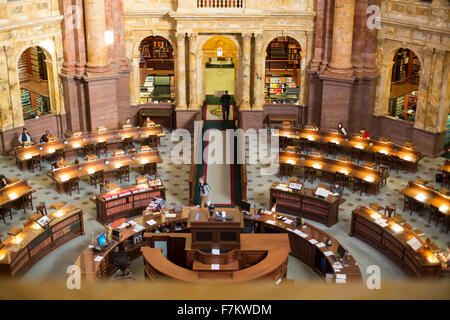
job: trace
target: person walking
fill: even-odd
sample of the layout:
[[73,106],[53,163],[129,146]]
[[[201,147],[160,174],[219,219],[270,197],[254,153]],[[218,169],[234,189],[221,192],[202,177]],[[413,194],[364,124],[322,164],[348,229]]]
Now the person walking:
[[211,189],[209,185],[205,182],[205,177],[204,175],[199,178],[199,190],[201,198],[201,206],[199,207],[206,208],[210,204],[211,196]]
[[225,91],[225,94],[221,96],[220,100],[222,107],[223,119],[224,121],[228,121],[230,109],[230,105],[231,97],[228,93],[228,91]]

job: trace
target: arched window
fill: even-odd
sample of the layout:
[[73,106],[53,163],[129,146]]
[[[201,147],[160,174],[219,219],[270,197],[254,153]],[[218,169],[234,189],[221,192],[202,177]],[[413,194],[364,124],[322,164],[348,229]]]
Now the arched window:
[[155,101],[162,102],[175,102],[174,58],[172,45],[168,40],[163,37],[157,36],[149,36],[142,41],[140,45],[140,98],[141,104],[151,103]]
[[301,48],[299,43],[294,39],[288,36],[278,37],[270,42],[266,50],[266,62],[265,85],[265,103],[296,103],[299,99],[300,85],[301,73],[300,75],[301,57]]
[[18,62],[19,82],[21,94],[21,100],[24,120],[39,117],[51,113],[50,97],[45,52],[38,46],[34,46],[26,49],[21,55]]
[[388,112],[390,116],[413,122],[415,121],[418,97],[419,90],[420,72],[421,65],[419,59],[413,51],[409,49],[401,48],[396,53],[394,57],[392,73],[389,106]]

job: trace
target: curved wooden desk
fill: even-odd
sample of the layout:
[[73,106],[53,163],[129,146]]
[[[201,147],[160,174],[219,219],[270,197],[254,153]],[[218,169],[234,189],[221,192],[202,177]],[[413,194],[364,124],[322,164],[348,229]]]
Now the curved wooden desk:
[[0,250],[0,275],[9,276],[21,276],[39,261],[46,255],[55,249],[74,238],[84,234],[83,211],[73,205],[69,205],[58,210],[48,215],[52,220],[48,228],[44,229],[35,223],[31,224],[18,234],[9,238],[4,242],[5,247]]
[[14,154],[16,158],[19,169],[26,170],[28,166],[28,161],[34,156],[39,155],[42,157],[51,155],[58,149],[63,149],[68,158],[71,154],[75,156],[77,150],[82,150],[86,144],[96,144],[100,142],[105,142],[109,145],[116,145],[122,142],[126,138],[131,138],[136,141],[145,139],[151,135],[156,135],[157,138],[165,136],[163,128],[159,126],[154,127],[138,127],[126,129],[110,130],[99,133],[93,133],[76,137],[72,137],[64,139],[60,139],[41,144],[37,144],[23,148],[16,148]]
[[[311,225],[307,224],[303,227],[296,228],[291,224],[275,219],[275,215],[279,215],[288,218],[288,216],[278,213],[271,215],[262,214],[258,216],[253,209],[250,216],[244,216],[244,220],[250,220],[255,222],[255,233],[288,233],[291,249],[290,255],[299,259],[314,269],[317,273],[323,277],[328,273],[334,273],[333,262],[332,257],[324,253],[330,251],[336,256],[340,245],[338,241],[323,231]],[[176,218],[167,218],[163,215],[155,217],[149,216],[136,218],[134,221],[145,228],[139,231],[134,231],[133,228],[124,228],[122,234],[122,238],[118,241],[106,251],[100,254],[95,254],[91,249],[87,248],[84,250],[75,262],[81,269],[82,277],[87,281],[92,281],[107,278],[117,269],[108,261],[108,257],[112,250],[118,247],[122,250],[126,247],[130,253],[132,260],[142,255],[140,251],[143,243],[133,244],[133,237],[140,233],[160,231],[164,233],[171,232],[188,232],[187,225],[188,215],[190,212],[190,208],[183,208],[182,212],[177,214]],[[354,259],[350,254],[348,264],[343,266],[337,273],[346,274],[347,280],[354,281],[352,280],[361,281],[362,277],[358,265]],[[329,248],[325,246],[320,248],[317,245],[310,242],[310,240],[315,239],[318,243],[325,242],[327,238],[332,240],[332,244]],[[94,258],[98,255],[104,256],[100,262],[94,261]],[[153,219],[156,223],[151,226],[145,222]]]
[[403,169],[414,172],[418,171],[418,162],[422,157],[420,152],[412,148],[401,146],[389,141],[383,141],[364,139],[358,136],[341,135],[341,134],[330,132],[325,132],[289,127],[281,127],[276,127],[279,131],[279,135],[287,138],[299,140],[303,138],[315,143],[322,145],[327,145],[329,142],[336,143],[343,148],[356,148],[361,149],[362,153],[365,154],[368,160],[372,161],[373,155],[377,153],[382,153],[388,156],[393,156],[397,157],[403,161]]
[[[412,277],[418,277],[429,276],[438,277],[442,269],[440,261],[435,256],[433,252],[421,238],[417,236],[410,230],[398,224],[390,218],[386,217],[375,211],[366,207],[359,207],[352,211],[351,229],[349,235],[354,236],[370,245],[381,252],[395,263],[408,275]],[[414,238],[417,240],[420,246],[419,250],[414,250],[408,242],[408,241]],[[386,219],[386,225],[381,225],[375,221],[383,222],[376,219]]]
[[[162,254],[162,249],[146,247],[141,248],[143,254],[145,271],[147,277],[154,281],[162,279],[169,280],[175,280],[198,284],[208,284],[212,285],[221,284],[237,283],[249,281],[269,281],[274,282],[281,278],[285,278],[287,270],[287,260],[289,253],[289,242],[287,234],[274,234],[270,235],[262,234],[241,234],[241,249],[232,251],[239,253],[241,260],[233,260],[233,254],[226,254],[215,257],[211,254],[206,254],[196,250],[198,254],[204,256],[201,260],[207,264],[198,263],[195,267],[195,260],[193,270],[181,267],[172,262]],[[210,263],[217,263],[220,261],[213,261],[222,258],[221,256],[227,256],[231,261],[219,270],[215,271],[211,271]],[[255,264],[247,267],[245,254],[248,254],[260,257]],[[238,262],[243,265],[238,267]]]

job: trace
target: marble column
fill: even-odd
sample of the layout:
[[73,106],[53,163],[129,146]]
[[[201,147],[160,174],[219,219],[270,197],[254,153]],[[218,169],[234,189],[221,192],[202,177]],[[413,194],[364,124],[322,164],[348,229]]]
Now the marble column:
[[352,70],[352,50],[353,30],[354,22],[355,0],[335,0],[334,12],[333,33],[331,55],[331,60],[327,71],[328,73],[339,74],[343,77],[346,76],[351,78]]
[[315,29],[314,56],[311,61],[310,68],[311,71],[315,71],[319,69],[323,56],[324,44],[325,20],[325,0],[317,0],[316,16],[315,21]]
[[[377,66],[376,61],[378,30],[376,27],[371,29],[367,28],[366,40],[366,44],[364,50],[363,59],[364,63],[364,73],[366,77],[373,77],[378,75],[378,70]],[[368,5],[376,5],[381,6],[381,0],[369,0]]]
[[177,76],[176,80],[177,90],[177,98],[176,96],[177,102],[176,109],[184,110],[187,109],[186,104],[186,72],[185,49],[185,33],[177,33]]
[[108,51],[105,42],[106,23],[105,6],[105,2],[102,0],[85,0],[84,3],[85,13],[86,33],[87,53],[88,61],[86,66],[87,68],[87,72],[96,73],[104,72],[110,69],[108,62]]
[[8,67],[6,51],[4,46],[0,46],[0,129],[4,130],[13,128],[13,123],[14,123],[12,106],[10,98],[10,88],[8,71]]
[[356,0],[355,11],[354,25],[353,34],[353,46],[352,53],[353,67],[355,72],[355,76],[360,77],[364,76],[364,54],[366,45],[367,31],[368,31],[367,24],[367,16],[368,0]]
[[75,70],[75,49],[74,34],[74,30],[77,26],[77,19],[78,19],[76,10],[77,11],[73,5],[71,0],[62,0],[62,8],[64,19],[62,24],[63,54],[64,61],[62,66],[61,73],[68,75],[74,74]]
[[195,33],[188,34],[189,42],[189,109],[194,110],[199,110],[200,108],[197,102],[197,91],[198,87],[197,76],[197,59],[198,35]]
[[114,31],[114,45],[116,61],[118,65],[119,69],[124,69],[129,70],[129,64],[128,59],[126,55],[125,48],[125,38],[124,36],[125,32],[124,28],[123,9],[123,0],[112,0],[111,4],[112,6],[113,23]]
[[252,108],[254,110],[263,110],[264,100],[264,78],[265,72],[263,64],[263,35],[259,33],[255,35],[255,45],[254,70],[254,75],[253,80],[254,78],[253,90],[254,104]]
[[240,107],[241,110],[250,110],[250,76],[251,68],[250,64],[251,58],[251,33],[243,33],[242,36],[243,43],[242,62],[242,99]]
[[388,62],[380,66],[380,76],[378,79],[378,83],[377,85],[378,89],[376,95],[374,112],[374,116],[385,116],[388,112],[389,101],[391,82],[392,74],[392,70],[394,63],[392,60],[392,62]]

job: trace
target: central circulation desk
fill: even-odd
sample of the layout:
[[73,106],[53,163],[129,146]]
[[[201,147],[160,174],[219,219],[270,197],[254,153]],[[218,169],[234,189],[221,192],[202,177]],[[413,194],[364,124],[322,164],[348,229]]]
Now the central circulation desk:
[[104,170],[106,178],[109,174],[111,175],[121,167],[123,166],[140,167],[150,163],[162,163],[163,161],[158,150],[153,150],[155,151],[141,152],[132,154],[128,154],[107,158],[89,161],[84,162],[53,170],[53,171],[49,173],[49,177],[55,181],[57,190],[60,193],[64,193],[64,184],[71,179],[78,177],[79,178],[85,177],[91,175],[100,170]]
[[340,172],[352,177],[360,179],[365,181],[367,185],[366,193],[375,195],[379,193],[381,188],[381,183],[383,179],[383,173],[377,170],[367,167],[361,165],[357,165],[350,161],[344,161],[326,158],[322,156],[308,155],[291,152],[281,151],[279,153],[279,163],[287,165],[291,165],[299,167],[305,167],[314,169],[322,172],[321,180],[323,180],[333,184],[336,172]]
[[403,161],[403,169],[409,171],[416,172],[418,169],[418,163],[421,158],[421,154],[419,151],[403,146],[396,145],[392,142],[379,141],[375,140],[363,139],[363,137],[343,135],[331,132],[323,132],[305,129],[279,126],[279,127],[274,128],[279,130],[279,136],[297,140],[306,139],[311,142],[324,146],[326,146],[329,142],[338,144],[340,147],[350,149],[354,147],[360,150],[372,162],[374,154],[381,153],[390,156],[395,156]]
[[[370,245],[381,252],[395,263],[410,277],[423,277],[425,276],[438,277],[441,271],[441,263],[431,250],[427,246],[423,240],[408,229],[401,226],[390,218],[383,216],[379,213],[369,208],[361,206],[352,211],[351,229],[349,235],[354,236]],[[416,252],[407,242],[414,238],[420,243],[420,247]],[[386,219],[386,225],[381,225],[377,223],[378,219]]]
[[49,227],[45,229],[41,228],[35,221],[17,234],[4,241],[5,248],[0,249],[0,275],[9,276],[21,276],[46,255],[63,244],[79,236],[84,235],[83,211],[73,205],[69,205],[58,210],[48,215],[51,220]]
[[274,182],[270,189],[270,208],[276,203],[276,210],[280,212],[302,217],[316,221],[324,224],[329,228],[338,222],[338,216],[339,206],[342,200],[338,197],[330,195],[323,199],[321,199],[314,195],[314,190],[303,187],[301,191],[286,191],[276,188],[281,185],[287,187],[287,185],[279,182]]
[[[333,260],[330,253],[337,257],[337,252],[340,245],[338,241],[325,232],[307,223],[302,227],[295,227],[289,217],[279,213],[267,214],[257,214],[253,208],[248,216],[244,216],[244,220],[249,220],[255,222],[255,233],[288,233],[291,249],[290,255],[299,259],[308,265],[324,278],[327,273],[336,273],[345,274],[348,281],[362,281],[362,276],[359,268],[353,257],[349,256],[348,265],[344,264],[341,269],[335,269]],[[93,281],[108,278],[116,270],[107,257],[117,247],[123,250],[127,248],[130,253],[131,259],[135,259],[141,256],[141,249],[143,242],[136,239],[142,239],[144,233],[160,231],[164,233],[177,232],[187,233],[190,231],[187,226],[189,214],[192,212],[190,207],[186,207],[173,218],[166,218],[164,214],[154,216],[150,215],[132,220],[144,228],[138,230],[133,227],[123,229],[121,238],[106,251],[99,254],[95,253],[87,247],[78,258],[76,263],[81,269],[82,278],[87,281]],[[324,243],[327,239],[332,239],[331,247],[322,246],[318,248],[317,244]],[[275,215],[286,217],[285,221],[276,220]],[[93,260],[98,254],[104,257],[101,261]],[[221,207],[215,209],[221,211]]]
[[112,130],[73,137],[53,141],[41,144],[37,144],[22,148],[20,147],[15,149],[15,156],[17,160],[18,167],[22,170],[26,170],[28,167],[28,163],[34,155],[35,156],[40,155],[41,157],[53,155],[57,149],[64,149],[66,157],[75,157],[77,151],[82,149],[89,144],[94,144],[105,142],[110,146],[110,149],[114,148],[126,138],[130,138],[135,141],[144,140],[149,136],[156,135],[159,145],[159,138],[165,136],[165,134],[162,127],[158,126],[152,127],[138,127],[126,129]]

